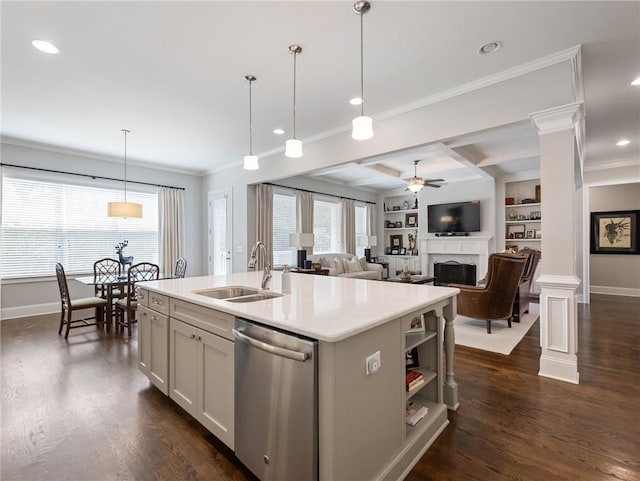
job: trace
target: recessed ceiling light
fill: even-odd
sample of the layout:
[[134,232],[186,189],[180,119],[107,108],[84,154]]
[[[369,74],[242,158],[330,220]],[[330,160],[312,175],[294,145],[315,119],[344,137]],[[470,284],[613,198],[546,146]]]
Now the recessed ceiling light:
[[499,41],[493,41],[485,44],[480,47],[478,51],[479,54],[490,54],[495,52],[501,48],[503,44]]
[[637,78],[631,82],[631,85],[634,86],[640,86],[640,77]]
[[282,135],[286,132],[283,129],[277,128],[273,130],[273,133],[277,135]]
[[630,141],[626,139],[621,139],[615,144],[618,146],[625,146],[631,143],[630,142]]
[[349,102],[351,105],[360,105],[362,104],[362,100],[360,97],[357,97],[350,99]]
[[42,40],[33,40],[32,45],[37,49],[43,52],[51,54],[55,54],[59,53],[59,49],[54,45],[46,41]]

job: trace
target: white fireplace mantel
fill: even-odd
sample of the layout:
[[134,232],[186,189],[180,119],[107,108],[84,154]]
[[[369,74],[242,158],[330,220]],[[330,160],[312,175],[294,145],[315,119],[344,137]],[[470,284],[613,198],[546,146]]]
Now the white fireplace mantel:
[[493,251],[493,237],[470,236],[466,237],[460,236],[454,236],[450,237],[429,237],[420,239],[420,250],[423,254],[421,259],[422,263],[422,272],[426,272],[430,275],[433,275],[433,266],[434,262],[443,262],[449,260],[464,263],[475,263],[477,279],[483,277],[487,271],[489,254]]

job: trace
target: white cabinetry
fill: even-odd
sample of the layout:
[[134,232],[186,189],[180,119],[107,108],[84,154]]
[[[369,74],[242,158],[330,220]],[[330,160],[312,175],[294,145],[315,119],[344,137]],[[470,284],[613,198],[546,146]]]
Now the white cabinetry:
[[[167,395],[169,390],[168,371],[169,362],[168,357],[168,343],[169,323],[167,314],[154,309],[158,304],[152,304],[152,308],[147,307],[150,292],[139,288],[138,299],[138,319],[139,324],[138,331],[138,367],[160,391]],[[168,297],[156,295],[154,297],[168,306]]]
[[169,396],[218,438],[233,450],[234,444],[234,345],[232,341],[211,332],[219,331],[220,323],[232,325],[233,320],[232,316],[179,301],[174,301],[181,306],[176,312],[183,313],[185,309],[196,313],[201,309],[208,312],[208,317],[196,318],[195,323],[201,325],[214,321],[212,329],[204,329],[172,317],[176,310],[172,304],[172,316],[170,320],[170,337],[169,350],[170,370],[169,375],[170,381]]
[[417,256],[396,256],[391,255],[382,257],[384,261],[389,263],[389,268],[388,277],[394,277],[398,275],[399,271],[401,271],[406,264],[411,272],[417,272],[421,270],[420,262],[420,258]]

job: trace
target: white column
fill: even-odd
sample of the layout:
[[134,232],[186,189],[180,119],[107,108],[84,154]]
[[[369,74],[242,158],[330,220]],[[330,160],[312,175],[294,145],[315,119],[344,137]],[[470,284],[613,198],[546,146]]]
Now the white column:
[[576,188],[576,166],[581,162],[577,155],[581,148],[576,145],[575,132],[580,130],[582,106],[579,102],[530,114],[540,134],[540,177],[542,192],[541,247],[543,259],[541,276],[536,281],[541,286],[540,307],[540,332],[541,352],[539,375],[577,384],[579,380],[577,357],[577,309],[576,290],[580,283],[576,271],[576,248],[574,240],[580,225],[576,225],[574,199]]

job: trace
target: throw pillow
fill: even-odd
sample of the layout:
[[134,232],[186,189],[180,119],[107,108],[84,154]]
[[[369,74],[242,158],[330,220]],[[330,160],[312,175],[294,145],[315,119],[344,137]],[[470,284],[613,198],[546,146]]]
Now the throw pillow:
[[367,271],[368,269],[368,267],[367,262],[365,257],[363,257],[359,259],[359,262],[361,266],[362,271]]
[[340,258],[335,257],[329,261],[329,266],[334,270],[336,275],[338,275],[344,273],[344,269],[342,259]]
[[359,260],[355,257],[351,259],[343,259],[344,267],[345,272],[349,273],[354,272],[361,272],[362,270]]
[[322,257],[317,260],[322,266],[323,268],[327,268],[331,267],[330,264],[329,259],[325,258],[326,257]]

